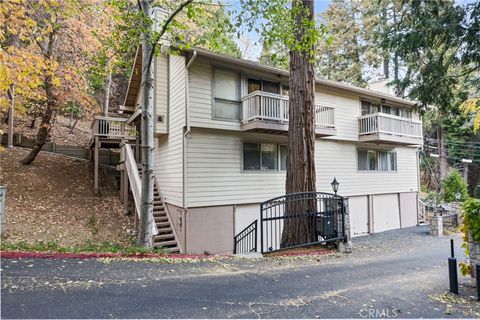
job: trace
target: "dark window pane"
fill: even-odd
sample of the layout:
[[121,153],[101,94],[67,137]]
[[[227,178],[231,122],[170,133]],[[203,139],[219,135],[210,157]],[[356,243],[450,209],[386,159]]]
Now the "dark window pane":
[[255,91],[260,91],[261,89],[261,81],[256,79],[250,79],[249,77],[248,82],[248,93],[251,93]]
[[361,106],[361,113],[362,117],[364,115],[370,114],[370,103],[368,102],[362,101]]
[[373,170],[371,171],[377,170],[377,153],[374,151],[368,151],[367,156],[368,166],[368,170]]
[[279,94],[279,84],[277,83],[267,81],[263,81],[263,91],[266,92],[270,93]]
[[390,163],[390,168],[388,168],[392,171],[396,171],[397,169],[397,163],[396,152],[391,152],[389,153]]
[[285,145],[280,145],[280,169],[282,170],[286,170],[286,166],[287,150],[287,146]]
[[367,151],[365,150],[359,150],[357,151],[358,163],[358,170],[368,170],[367,153]]
[[261,169],[260,162],[260,156],[261,158],[260,149],[260,144],[250,143],[244,143],[243,146],[243,169],[246,170],[259,170]]
[[277,170],[278,163],[277,150],[277,145],[275,144],[262,144],[261,147],[261,158],[262,170]]

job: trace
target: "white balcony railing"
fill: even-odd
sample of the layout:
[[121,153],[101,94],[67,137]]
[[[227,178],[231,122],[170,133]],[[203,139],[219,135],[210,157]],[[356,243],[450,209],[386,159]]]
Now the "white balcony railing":
[[373,113],[375,114],[370,114],[359,117],[358,123],[359,127],[359,134],[360,136],[364,135],[381,134],[393,135],[403,137],[415,138],[422,139],[422,122],[420,121],[382,113]]
[[126,124],[127,119],[125,118],[106,117],[102,116],[96,116],[91,126],[92,136],[98,136],[107,138],[112,139],[135,139],[137,134],[135,128]]
[[[287,96],[258,91],[255,91],[246,96],[242,100],[242,106],[243,112],[242,123],[244,123],[256,120],[262,120],[273,121],[283,123],[288,123],[289,117],[289,97]],[[315,122],[317,127],[326,128],[335,128],[334,113],[334,108],[327,106],[317,104],[315,107]]]

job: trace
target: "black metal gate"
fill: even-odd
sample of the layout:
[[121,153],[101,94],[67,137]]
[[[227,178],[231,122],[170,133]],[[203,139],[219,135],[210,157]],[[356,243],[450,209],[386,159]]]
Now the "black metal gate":
[[[333,194],[317,192],[305,192],[289,194],[274,198],[260,204],[260,247],[262,253],[267,253],[289,248],[314,244],[319,243],[324,243],[346,239],[345,234],[345,206],[343,197]],[[283,241],[289,235],[284,233],[284,229],[285,225],[292,227],[297,228],[299,232],[307,233],[305,240],[300,243],[289,241]]]

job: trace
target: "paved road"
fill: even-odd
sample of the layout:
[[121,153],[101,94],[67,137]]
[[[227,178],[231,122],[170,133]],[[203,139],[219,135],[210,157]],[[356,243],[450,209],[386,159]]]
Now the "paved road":
[[262,260],[228,259],[206,262],[170,264],[124,261],[32,259],[24,260],[2,259],[1,311],[3,318],[287,318],[388,317],[480,317],[480,305],[467,297],[473,294],[473,288],[467,285],[467,279],[461,278],[463,299],[456,299],[444,294],[448,285],[446,260],[449,250],[448,238],[434,238],[426,235],[426,227],[415,227],[354,239],[354,253],[347,255],[338,254],[313,258],[270,258]]

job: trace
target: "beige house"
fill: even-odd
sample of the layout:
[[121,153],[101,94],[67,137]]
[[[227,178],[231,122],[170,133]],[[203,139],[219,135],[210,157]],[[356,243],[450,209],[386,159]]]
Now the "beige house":
[[[161,53],[154,61],[155,95],[155,166],[157,210],[152,219],[155,244],[188,253],[232,253],[235,235],[259,217],[259,203],[285,193],[285,166],[288,123],[288,72],[253,62],[210,52],[202,49],[188,49],[176,54]],[[331,192],[330,183],[335,176],[340,183],[339,194],[349,198],[351,231],[354,236],[417,225],[417,201],[419,182],[417,150],[422,143],[422,125],[416,104],[387,94],[332,81],[316,80],[316,166],[318,191]],[[123,111],[131,114],[126,123],[139,122],[141,56],[138,52]]]

